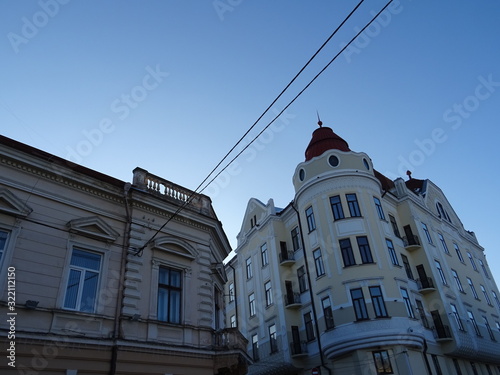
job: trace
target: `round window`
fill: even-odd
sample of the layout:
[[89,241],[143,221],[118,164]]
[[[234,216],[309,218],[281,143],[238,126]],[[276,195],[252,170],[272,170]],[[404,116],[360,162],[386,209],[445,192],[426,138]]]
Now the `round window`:
[[337,156],[333,155],[331,155],[328,159],[328,163],[333,167],[335,167],[339,165],[339,160]]
[[300,169],[299,172],[299,177],[300,181],[303,181],[305,177],[305,173],[304,169]]

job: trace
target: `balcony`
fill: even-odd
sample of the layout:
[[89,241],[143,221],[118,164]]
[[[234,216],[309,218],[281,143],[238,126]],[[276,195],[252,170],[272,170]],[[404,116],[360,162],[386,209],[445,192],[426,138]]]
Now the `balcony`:
[[280,261],[280,265],[285,266],[290,266],[294,264],[295,262],[295,255],[294,251],[287,251],[285,252],[281,252],[279,255]]
[[290,309],[296,309],[301,307],[302,305],[300,295],[300,293],[292,292],[294,293],[288,292],[287,293],[284,297],[285,307],[285,308]]
[[453,339],[451,333],[450,327],[447,325],[442,324],[444,325],[435,325],[433,328],[434,335],[436,339],[438,342],[443,341],[449,341]]
[[417,279],[417,285],[420,293],[423,294],[427,294],[432,292],[436,290],[432,278],[428,277],[424,277],[426,278]]
[[290,347],[291,357],[294,358],[307,357],[308,355],[307,344],[304,340],[299,342],[292,342],[290,343]]
[[213,337],[214,341],[214,350],[220,350],[237,349],[246,352],[248,341],[237,328],[226,328],[217,331],[216,330]]
[[403,239],[404,246],[406,250],[410,252],[413,251],[418,250],[421,246],[419,239],[417,235],[412,235],[408,236],[405,236],[401,239]]

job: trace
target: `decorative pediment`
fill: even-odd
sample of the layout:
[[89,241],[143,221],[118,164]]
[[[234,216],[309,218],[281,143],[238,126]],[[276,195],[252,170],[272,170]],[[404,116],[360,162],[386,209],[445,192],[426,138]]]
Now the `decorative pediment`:
[[191,259],[195,259],[197,255],[195,248],[189,244],[187,242],[171,236],[165,236],[155,240],[153,245],[153,249],[162,251],[184,257]]
[[70,220],[67,224],[71,232],[101,240],[108,242],[114,242],[119,237],[119,233],[117,232],[103,220],[96,216],[91,217]]
[[25,217],[29,215],[33,210],[20,199],[15,195],[8,190],[4,188],[0,188],[0,212],[19,217]]

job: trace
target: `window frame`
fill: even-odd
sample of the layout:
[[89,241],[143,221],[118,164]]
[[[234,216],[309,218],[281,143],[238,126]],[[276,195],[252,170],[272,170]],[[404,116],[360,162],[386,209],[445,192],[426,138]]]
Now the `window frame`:
[[[356,261],[354,255],[350,238],[342,238],[344,239],[339,239],[339,245],[344,265],[344,267],[350,267],[356,265]],[[344,246],[345,242],[349,246]]]
[[268,326],[268,330],[270,346],[270,354],[273,354],[279,352],[277,340],[277,335],[276,324],[272,323],[274,324],[272,324]]
[[455,280],[455,281],[460,292],[465,293],[465,292],[462,285],[457,272],[455,269],[451,269],[452,275]]
[[321,302],[322,306],[325,325],[326,330],[329,330],[334,328],[335,327],[333,315],[333,310],[331,300],[329,296],[322,298]]
[[307,279],[306,273],[305,266],[302,266],[297,269],[297,275],[299,287],[299,292],[302,293],[306,292],[308,290]]
[[465,263],[465,262],[459,247],[458,244],[454,243],[453,242],[454,248],[461,263]]
[[316,230],[316,225],[315,221],[314,212],[312,205],[305,210],[306,220],[308,227],[309,233],[314,232],[312,231]]
[[309,342],[315,340],[314,327],[313,320],[311,312],[305,312],[303,316],[304,321],[304,325],[306,333],[306,340]]
[[259,361],[259,345],[258,334],[256,333],[251,336],[252,350],[252,357],[255,362]]
[[478,300],[479,300],[479,298],[476,290],[472,280],[468,277],[467,276],[467,280],[470,288],[472,292],[475,299]]
[[265,243],[260,246],[261,254],[262,267],[263,267],[267,266],[269,263],[268,250],[267,246],[267,242],[263,242]]
[[246,272],[247,280],[252,278],[253,276],[252,262],[252,258],[250,257],[248,257],[245,262],[246,262]]
[[404,254],[400,253],[401,257],[406,274],[409,280],[415,280],[414,275],[413,277],[413,272],[410,265],[408,257]]
[[301,248],[300,239],[300,233],[298,225],[291,230],[291,233],[292,245],[294,252],[299,250]]
[[272,306],[273,302],[272,289],[272,285],[270,280],[268,280],[264,285],[265,295],[266,303],[266,307]]
[[[99,302],[99,294],[104,267],[104,253],[90,249],[87,246],[71,245],[71,250],[68,261],[66,275],[65,285],[63,289],[64,291],[61,305],[64,310],[76,311],[90,313],[96,313]],[[92,272],[97,274],[97,281],[95,287],[92,305],[90,309],[82,310],[83,290],[85,287],[85,283],[88,279],[86,277],[87,271]],[[72,264],[75,252],[80,252],[99,256],[99,266],[97,270],[79,265]],[[67,306],[69,296],[68,289],[70,286],[72,270],[73,271],[79,272],[78,283],[78,287],[75,298],[74,304],[73,306]]]
[[467,253],[469,259],[472,266],[475,271],[478,271],[477,266],[475,263],[474,258],[473,260],[473,256],[468,250]]
[[422,222],[421,222],[424,233],[429,244],[433,245],[433,242],[428,228],[426,223]]
[[389,220],[391,224],[393,231],[394,235],[398,238],[402,238],[400,233],[398,225],[396,219],[393,215],[389,214],[388,213],[389,219]]
[[[163,322],[173,324],[181,324],[183,319],[182,320],[183,284],[183,271],[177,268],[172,267],[164,265],[160,265],[158,270],[157,311],[157,320]],[[168,291],[167,302],[166,316],[160,316],[160,303],[162,302],[160,296],[160,290],[164,290]],[[177,300],[178,308],[174,310],[176,310],[177,319],[171,316],[171,292],[178,292],[178,302]],[[161,271],[168,272],[168,284],[162,283],[160,282],[162,273]],[[171,285],[172,281],[171,277],[174,273],[178,275],[179,286]]]
[[[389,317],[382,292],[382,290],[380,286],[376,285],[369,287],[369,291],[372,302],[372,304],[376,319],[377,318],[385,318]],[[372,291],[377,291],[373,294]]]
[[[0,244],[3,239],[3,245],[0,249],[0,270],[6,256],[5,255],[7,251],[9,245],[9,241],[11,236],[11,232],[4,229],[0,227]],[[2,240],[1,236],[4,232],[5,236]]]
[[481,259],[478,259],[478,261],[483,271],[485,276],[489,279],[490,278],[489,274],[486,269],[486,267],[484,263]]
[[437,270],[443,285],[448,285],[445,275],[440,262],[438,260],[434,259],[436,268]]
[[396,266],[400,266],[398,257],[393,244],[392,240],[386,238],[386,246],[388,250],[389,254],[392,264]]
[[446,254],[450,255],[450,253],[447,245],[443,235],[439,232],[438,233],[438,237],[442,245],[443,249]]
[[[334,221],[345,219],[345,215],[343,210],[342,203],[340,195],[336,195],[329,198],[331,208]],[[338,198],[338,200],[335,199]]]
[[228,286],[228,293],[229,301],[230,303],[235,301],[235,295],[234,286],[234,282],[230,282]]
[[377,213],[380,220],[386,220],[384,211],[383,210],[382,204],[379,198],[374,196],[375,197],[373,197]]
[[253,292],[248,295],[249,318],[250,317],[251,318],[255,316],[256,316],[256,312],[255,297],[255,293]]
[[[356,239],[361,258],[363,264],[367,264],[374,263],[373,257],[371,251],[367,236],[357,236]],[[360,243],[361,240],[361,242],[365,241],[364,243]]]
[[326,273],[322,256],[322,253],[320,248],[318,248],[313,251],[313,255],[317,277],[320,277],[326,274]]
[[478,326],[474,316],[473,312],[469,310],[467,310],[468,317],[471,322],[472,325],[476,334],[478,337],[482,337],[481,333]]
[[[366,306],[366,302],[364,296],[362,288],[354,288],[350,290],[350,292],[351,298],[354,312],[355,312],[356,321],[361,321],[368,320],[369,318],[368,311]],[[360,295],[355,296],[354,293],[360,292]]]
[[403,299],[407,312],[409,318],[415,319],[415,315],[414,311],[413,306],[411,303],[411,301],[410,297],[406,288],[400,287],[401,294],[403,298]]
[[392,374],[394,373],[390,359],[389,351],[385,350],[378,350],[376,351],[372,351],[372,354],[375,368],[375,372],[378,374]]
[[455,304],[451,303],[450,304],[450,305],[452,313],[451,313],[454,317],[457,324],[458,329],[463,332],[465,332],[465,329]]
[[491,300],[484,285],[482,284],[480,284],[480,287],[482,291],[486,301],[488,305],[493,306],[491,302]]
[[362,217],[356,193],[347,193],[349,194],[345,194],[347,203],[349,209],[350,217]]

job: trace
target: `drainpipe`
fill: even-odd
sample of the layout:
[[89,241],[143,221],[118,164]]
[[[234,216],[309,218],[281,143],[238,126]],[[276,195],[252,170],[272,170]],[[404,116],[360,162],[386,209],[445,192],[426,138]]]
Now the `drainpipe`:
[[331,370],[326,366],[322,349],[320,334],[315,304],[314,299],[314,294],[312,290],[312,286],[309,269],[308,260],[303,233],[301,221],[299,212],[294,205],[294,203],[292,200],[291,206],[297,214],[298,224],[300,231],[300,236],[306,270],[307,279],[309,287],[309,294],[310,294],[312,310],[315,324],[314,325],[317,338],[319,353],[320,355],[321,367],[323,367],[327,370],[330,375],[332,374]]
[[424,339],[423,351],[423,355],[425,362],[428,374],[432,375],[432,371],[427,357],[427,350],[428,348],[426,339]]
[[126,221],[123,234],[122,253],[120,268],[119,283],[118,285],[117,300],[115,311],[112,354],[109,375],[116,375],[116,370],[118,351],[118,346],[117,341],[121,336],[121,325],[122,321],[121,317],[122,313],[123,298],[125,277],[125,269],[129,245],[130,247],[130,234],[131,222],[132,220],[129,208],[129,201],[128,199],[131,186],[130,182],[124,185],[124,196],[126,217]]

